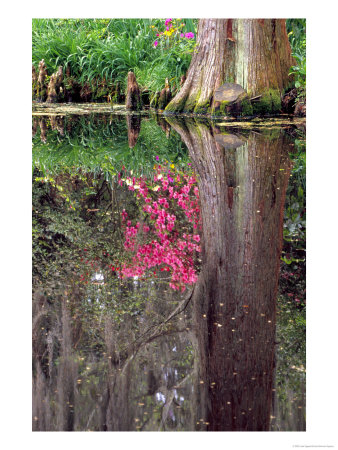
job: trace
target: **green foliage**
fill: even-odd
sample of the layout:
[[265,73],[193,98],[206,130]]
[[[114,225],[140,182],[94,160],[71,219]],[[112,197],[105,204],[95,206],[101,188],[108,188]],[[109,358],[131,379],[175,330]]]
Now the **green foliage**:
[[305,96],[306,82],[306,19],[287,19],[287,29],[290,43],[292,51],[292,55],[295,59],[297,64],[291,67],[290,71],[290,75],[294,76],[295,83],[294,84],[297,89],[299,89],[299,97]]
[[242,107],[241,115],[244,116],[249,116],[253,115],[253,107],[251,103],[248,99],[244,99],[241,103],[241,109]]
[[[65,68],[69,66],[73,77],[82,85],[87,82],[91,83],[92,89],[104,79],[110,84],[120,83],[123,92],[126,87],[126,79],[128,71],[132,70],[136,75],[141,90],[149,90],[153,92],[163,87],[165,78],[172,80],[174,86],[178,87],[180,78],[187,70],[190,64],[192,43],[191,39],[177,39],[172,43],[155,48],[153,44],[156,38],[155,28],[164,28],[164,19],[34,19],[32,25],[33,34],[32,39],[33,46],[32,51],[33,65],[37,68],[40,60],[44,58],[48,74],[54,73],[60,64]],[[181,28],[182,32],[195,31],[196,21],[190,20]]]

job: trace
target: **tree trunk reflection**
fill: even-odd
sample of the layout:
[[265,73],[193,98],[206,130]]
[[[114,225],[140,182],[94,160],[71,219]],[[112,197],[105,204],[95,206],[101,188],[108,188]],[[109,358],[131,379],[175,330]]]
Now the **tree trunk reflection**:
[[288,156],[289,145],[286,137],[278,130],[276,135],[267,137],[254,131],[244,135],[235,133],[222,135],[210,126],[191,121],[180,123],[169,120],[170,124],[181,136],[188,148],[198,176],[203,227],[202,258],[202,268],[194,293],[194,325],[197,338],[199,363],[196,428],[200,430],[257,431],[269,430],[272,397],[275,344],[276,300],[282,237],[282,227],[284,200],[291,166]]

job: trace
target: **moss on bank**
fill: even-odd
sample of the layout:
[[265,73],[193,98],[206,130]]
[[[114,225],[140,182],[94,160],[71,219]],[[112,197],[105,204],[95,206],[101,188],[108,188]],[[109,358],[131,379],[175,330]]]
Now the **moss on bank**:
[[186,102],[186,100],[188,96],[186,96],[179,100],[176,100],[175,98],[167,105],[164,111],[165,114],[173,114],[177,113],[186,112],[185,106]]
[[193,110],[194,113],[197,114],[209,114],[210,112],[210,100],[207,100],[207,101],[200,103],[196,104]]
[[187,96],[178,100],[173,99],[165,109],[165,114],[180,113],[192,113],[198,115],[225,116],[227,115],[236,116],[270,115],[281,111],[281,99],[279,91],[276,89],[268,89],[263,92],[259,98],[251,102],[247,95],[243,98],[233,103],[228,101],[218,102],[213,107],[210,98],[203,102],[199,102],[199,93],[191,96]]
[[261,98],[256,101],[252,103],[253,114],[259,114],[257,115],[268,114],[272,114],[278,112],[280,112],[281,108],[281,99],[279,91],[276,89],[267,89],[262,93]]
[[241,116],[252,116],[253,114],[253,108],[252,104],[248,98],[245,98],[241,103]]

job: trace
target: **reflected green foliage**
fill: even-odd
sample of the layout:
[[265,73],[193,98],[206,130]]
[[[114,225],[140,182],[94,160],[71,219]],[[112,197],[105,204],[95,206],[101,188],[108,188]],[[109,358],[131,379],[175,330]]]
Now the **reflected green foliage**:
[[291,431],[296,430],[305,430],[305,391],[306,369],[306,313],[305,308],[299,310],[292,301],[288,301],[284,298],[280,297],[278,301],[277,342],[277,362],[275,386],[277,399],[276,400],[274,415],[278,417],[274,423],[272,429],[276,431],[287,429]]
[[[300,311],[294,303],[279,297],[278,302],[278,317],[277,336],[278,346],[279,372],[280,378],[277,383],[283,384],[287,378],[296,384],[299,380],[304,381],[306,354],[306,341],[305,337],[306,321],[306,307]],[[299,369],[293,372],[289,370],[291,367]]]
[[[142,119],[141,129],[135,146],[131,149],[128,144],[127,126],[125,117],[95,115],[88,117],[68,117],[62,118],[62,136],[58,129],[52,127],[50,118],[36,119],[36,133],[33,138],[33,167],[38,167],[42,173],[51,175],[64,172],[73,173],[85,173],[90,172],[95,176],[103,173],[106,180],[112,180],[124,165],[138,176],[149,175],[153,173],[153,166],[156,162],[156,155],[162,161],[166,160],[174,162],[177,166],[184,166],[188,163],[187,151],[185,146],[174,131],[170,131],[168,136],[153,120]],[[45,142],[41,140],[39,130],[43,119],[47,132]]]
[[287,191],[284,215],[284,240],[279,287],[277,333],[276,339],[278,343],[277,350],[276,391],[276,408],[274,415],[278,417],[273,423],[272,429],[276,431],[284,429],[294,430],[305,429],[305,410],[306,344],[306,252],[305,248],[306,232],[306,167],[305,134],[302,130],[297,129],[293,130],[294,152],[289,155],[293,163],[293,167]]
[[[33,261],[33,280],[55,279],[55,275],[62,276],[63,270],[68,272],[70,267],[62,263],[63,259],[72,260],[71,265],[78,275],[88,272],[82,262],[85,250],[86,259],[92,264],[98,259],[102,259],[104,253],[111,255],[107,260],[118,259],[122,248],[122,236],[118,228],[120,218],[117,210],[112,209],[112,193],[111,188],[102,176],[97,178],[90,175],[77,175],[70,177],[66,174],[50,177],[43,177],[36,168],[33,175]],[[119,198],[123,199],[125,195],[121,189]],[[114,202],[118,205],[121,200],[117,197]]]
[[293,167],[290,181],[288,186],[286,202],[284,230],[284,239],[289,242],[293,241],[300,242],[304,245],[305,237],[305,231],[306,191],[306,164],[305,141],[304,136],[300,135],[298,139],[295,140],[295,153],[290,155],[293,162]]
[[304,306],[306,294],[305,286],[306,270],[306,166],[305,135],[302,130],[295,130],[294,140],[295,150],[290,155],[293,162],[293,167],[288,186],[284,214],[284,226],[283,230],[284,242],[282,256],[282,260],[280,284],[280,292],[300,307]]

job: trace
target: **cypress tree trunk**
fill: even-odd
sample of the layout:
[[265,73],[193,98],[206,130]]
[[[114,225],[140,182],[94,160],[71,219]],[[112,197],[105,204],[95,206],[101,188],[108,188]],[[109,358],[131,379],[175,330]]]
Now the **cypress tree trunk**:
[[290,168],[288,139],[282,134],[268,139],[256,132],[251,132],[248,136],[215,134],[215,130],[205,125],[189,122],[182,126],[170,120],[172,127],[179,133],[186,144],[198,175],[203,228],[202,251],[202,268],[193,294],[194,316],[194,326],[198,343],[199,372],[197,384],[199,398],[195,400],[199,408],[197,429],[216,431],[253,431],[268,430],[270,421],[274,367],[276,310],[276,302],[282,240],[283,209]]
[[200,19],[198,26],[196,50],[193,56],[183,87],[166,108],[166,112],[178,112],[211,113],[220,106],[214,98],[215,91],[226,82],[238,84],[247,92],[249,97],[262,96],[259,100],[262,104],[260,109],[270,112],[272,107],[280,106],[280,95],[289,83],[288,71],[293,63],[284,19]]

